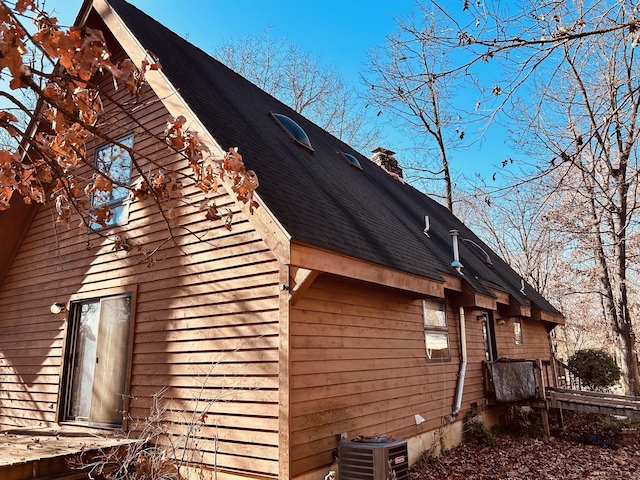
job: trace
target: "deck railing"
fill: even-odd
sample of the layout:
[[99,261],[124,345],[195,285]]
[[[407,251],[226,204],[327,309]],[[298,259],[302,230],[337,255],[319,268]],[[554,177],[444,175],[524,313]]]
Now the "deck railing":
[[553,356],[551,360],[543,360],[542,363],[543,374],[545,378],[546,386],[551,387],[562,388],[574,390],[591,391],[591,390],[580,377],[565,364]]

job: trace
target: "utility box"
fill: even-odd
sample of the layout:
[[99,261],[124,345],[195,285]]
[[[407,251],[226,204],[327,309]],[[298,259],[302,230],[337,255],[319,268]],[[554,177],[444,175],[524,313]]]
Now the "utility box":
[[408,453],[406,439],[387,442],[370,442],[340,441],[338,450],[339,480],[385,480],[389,479],[408,480],[409,476]]

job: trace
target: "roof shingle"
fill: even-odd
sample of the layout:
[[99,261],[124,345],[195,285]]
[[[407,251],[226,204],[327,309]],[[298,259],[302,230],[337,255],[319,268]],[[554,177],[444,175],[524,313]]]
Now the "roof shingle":
[[[440,272],[457,275],[452,266],[450,229],[458,229],[461,237],[473,240],[489,253],[494,266],[487,265],[460,241],[461,261],[464,265],[464,280],[479,293],[492,295],[481,279],[506,292],[523,305],[530,301],[541,310],[558,315],[558,311],[528,285],[525,296],[520,292],[521,278],[459,220],[441,205],[409,185],[401,183],[365,157],[145,14],[123,0],[107,0],[146,49],[158,56],[163,66],[163,72],[213,136],[223,148],[238,146],[248,168],[255,170],[260,180],[259,196],[290,235],[293,241],[316,246],[360,259],[440,281]],[[270,116],[271,112],[287,115],[305,130],[314,148],[312,152],[291,140]],[[354,155],[362,164],[362,171],[353,168],[338,154],[339,150]],[[431,218],[429,237],[423,234],[425,214]]]

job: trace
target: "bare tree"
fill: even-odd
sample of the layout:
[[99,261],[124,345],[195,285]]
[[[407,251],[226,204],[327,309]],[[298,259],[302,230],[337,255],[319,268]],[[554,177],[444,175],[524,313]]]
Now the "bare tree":
[[415,145],[428,156],[415,169],[420,180],[444,182],[444,194],[429,192],[443,198],[448,209],[453,212],[453,186],[450,163],[450,151],[458,147],[464,142],[465,130],[460,127],[462,118],[452,104],[453,88],[458,81],[457,74],[453,72],[446,77],[437,75],[447,64],[446,51],[425,39],[439,36],[452,25],[446,16],[422,7],[419,11],[417,20],[413,15],[407,20],[398,20],[398,32],[388,36],[385,45],[372,50],[369,56],[368,72],[365,82],[369,85],[368,100],[392,118],[399,121],[399,125],[417,140]]
[[492,198],[490,194],[478,189],[471,195],[466,195],[460,199],[459,215],[467,224],[472,225],[481,237],[517,272],[540,293],[550,298],[555,296],[552,285],[556,269],[562,268],[564,241],[558,234],[557,227],[547,219],[552,209],[551,200],[541,185],[529,183],[510,190],[503,195]]
[[284,38],[277,39],[272,36],[269,28],[260,35],[252,35],[224,43],[214,50],[214,55],[232,69],[288,105],[299,113],[303,114],[323,128],[360,151],[370,150],[377,145],[380,132],[374,125],[365,103],[355,88],[346,84],[335,67],[325,64],[321,57],[301,50],[299,46],[290,43]]
[[[446,6],[434,0],[418,5],[417,15],[399,23],[400,33],[390,38],[382,55],[373,58],[372,96],[409,126],[432,138],[439,159],[444,182],[450,182],[449,155],[457,143],[454,134],[470,130],[473,122],[481,121],[486,126],[498,120],[508,124],[514,140],[533,161],[521,164],[522,170],[513,183],[516,189],[527,182],[552,180],[548,194],[552,204],[566,205],[564,209],[551,209],[570,247],[575,272],[584,278],[588,298],[596,298],[593,308],[609,323],[614,351],[623,369],[627,392],[640,394],[636,344],[629,300],[629,240],[638,230],[638,182],[637,145],[639,133],[640,81],[635,49],[640,40],[640,9],[634,2],[623,0],[517,2],[517,6],[500,2],[472,2],[465,0]],[[500,218],[518,218],[511,228],[521,230],[514,237],[492,239],[500,250],[500,241],[507,247],[501,252],[526,276],[544,290],[547,283],[531,265],[540,249],[527,244],[531,232],[518,202],[506,206],[510,214]],[[519,256],[511,254],[514,247],[521,250]]]
[[[519,144],[536,162],[527,179],[540,179],[554,172],[555,194],[570,199],[574,207],[557,212],[571,238],[582,269],[597,278],[598,302],[611,329],[614,352],[623,369],[625,389],[628,393],[640,394],[640,380],[628,285],[629,255],[627,248],[630,235],[638,230],[638,152],[640,96],[640,71],[636,57],[636,45],[639,39],[637,19],[638,7],[627,1],[567,2],[520,4],[521,9],[513,16],[504,11],[476,11],[476,26],[460,30],[460,43],[469,57],[452,71],[468,73],[482,61],[499,63],[505,76],[501,84],[496,84],[492,93],[501,98],[493,107],[510,115]],[[487,41],[490,29],[495,37]]]
[[[638,141],[640,137],[640,70],[636,56],[634,40],[629,38],[627,31],[619,29],[605,31],[609,24],[628,24],[636,15],[636,8],[623,3],[613,4],[589,5],[589,13],[600,12],[601,24],[591,20],[590,26],[604,32],[597,36],[581,37],[566,42],[556,49],[553,63],[535,72],[534,92],[537,99],[526,118],[523,140],[529,143],[529,151],[546,152],[547,163],[541,172],[554,169],[563,173],[558,177],[558,189],[571,196],[580,211],[568,210],[576,216],[565,220],[581,251],[585,267],[591,269],[598,280],[603,317],[609,322],[613,335],[614,352],[623,370],[626,391],[640,395],[640,382],[635,334],[629,303],[628,277],[629,259],[627,248],[629,235],[638,228]],[[561,17],[566,10],[556,10],[554,15]]]
[[457,215],[470,226],[520,275],[565,314],[567,324],[554,330],[554,344],[558,355],[565,360],[578,350],[584,348],[604,348],[614,351],[613,335],[609,324],[604,317],[599,286],[593,263],[584,256],[584,238],[576,235],[576,228],[568,219],[581,217],[582,209],[570,189],[562,190],[557,189],[557,176],[561,172],[551,172],[535,182],[522,182],[495,195],[482,188],[466,193],[457,200]]

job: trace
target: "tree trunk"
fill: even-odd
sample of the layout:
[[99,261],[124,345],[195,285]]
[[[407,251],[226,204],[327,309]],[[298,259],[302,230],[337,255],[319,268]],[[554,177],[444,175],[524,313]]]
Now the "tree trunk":
[[[616,358],[622,371],[622,377],[621,381],[625,394],[640,396],[640,374],[638,363],[635,336],[628,307],[626,283],[626,225],[624,221],[626,217],[626,202],[622,202],[616,212],[604,219],[607,215],[597,208],[596,201],[595,180],[592,175],[595,171],[594,163],[589,170],[583,172],[583,178],[589,198],[589,212],[591,220],[591,233],[594,245],[594,253],[599,270],[603,291],[604,313],[612,327],[615,353]],[[614,247],[608,257],[601,229],[604,221],[610,232],[610,240]]]

